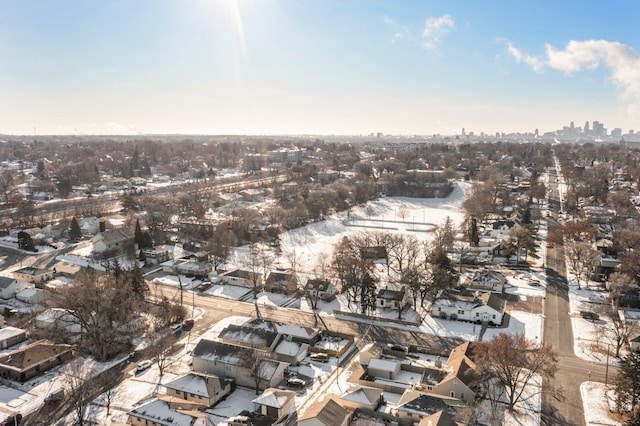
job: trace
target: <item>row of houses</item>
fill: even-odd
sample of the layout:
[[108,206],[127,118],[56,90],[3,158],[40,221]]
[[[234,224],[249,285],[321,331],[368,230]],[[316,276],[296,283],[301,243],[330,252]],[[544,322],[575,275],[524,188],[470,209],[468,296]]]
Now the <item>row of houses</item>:
[[129,412],[129,423],[137,425],[160,424],[174,424],[166,420],[181,415],[185,424],[197,424],[197,420],[206,416],[203,410],[214,406],[239,386],[256,389],[262,393],[253,400],[254,408],[252,412],[241,413],[227,423],[248,425],[248,419],[257,416],[268,420],[267,424],[272,424],[292,414],[295,410],[295,392],[278,388],[285,379],[285,372],[290,365],[297,365],[308,355],[309,349],[322,338],[318,329],[257,319],[241,325],[229,325],[221,332],[216,340],[201,339],[192,352],[192,372],[165,385],[167,393],[158,395]]

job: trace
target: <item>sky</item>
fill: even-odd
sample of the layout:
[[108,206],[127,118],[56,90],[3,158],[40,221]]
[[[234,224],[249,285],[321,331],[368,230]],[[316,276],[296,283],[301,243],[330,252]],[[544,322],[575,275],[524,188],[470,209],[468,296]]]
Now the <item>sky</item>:
[[377,133],[400,135],[460,134],[463,127],[468,132],[541,132],[559,129],[573,121],[577,127],[597,119],[608,128],[640,129],[640,3],[636,0],[544,0],[517,2],[510,0],[392,0],[0,0],[0,134],[38,135],[51,134],[321,134],[354,135]]

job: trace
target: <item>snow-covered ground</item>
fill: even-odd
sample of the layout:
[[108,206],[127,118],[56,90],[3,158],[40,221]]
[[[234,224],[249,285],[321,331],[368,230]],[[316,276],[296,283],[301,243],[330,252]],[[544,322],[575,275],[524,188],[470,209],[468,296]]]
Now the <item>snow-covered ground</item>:
[[[471,184],[463,182],[458,182],[453,192],[446,198],[432,198],[426,199],[398,197],[385,197],[351,208],[349,213],[343,212],[333,215],[322,221],[288,231],[280,235],[281,256],[276,259],[276,263],[283,267],[291,267],[287,255],[295,251],[297,259],[297,271],[310,274],[319,273],[321,256],[326,255],[325,261],[329,262],[334,245],[345,236],[365,231],[391,232],[415,235],[421,241],[431,239],[434,226],[443,224],[448,216],[456,226],[462,222],[463,216],[460,206]],[[229,263],[241,268],[247,256],[248,245],[234,250]],[[400,217],[398,212],[404,212],[404,219]]]
[[583,382],[580,388],[583,402],[585,423],[588,426],[621,426],[621,423],[614,419],[618,416],[610,410],[615,407],[615,395],[611,387],[606,387],[604,384],[596,382]]
[[[598,312],[602,304],[606,303],[607,293],[602,287],[601,283],[590,282],[586,284],[582,282],[579,289],[576,281],[568,272],[570,310],[574,339],[574,351],[576,356],[587,361],[603,364],[618,365],[618,359],[614,357],[615,353],[615,339],[607,329],[613,328],[612,320],[601,314],[597,320],[585,319],[580,315],[580,311]],[[635,311],[627,311],[626,315],[637,322],[640,312]],[[626,354],[627,349],[623,348],[620,352],[621,357]],[[610,353],[607,358],[607,349]]]

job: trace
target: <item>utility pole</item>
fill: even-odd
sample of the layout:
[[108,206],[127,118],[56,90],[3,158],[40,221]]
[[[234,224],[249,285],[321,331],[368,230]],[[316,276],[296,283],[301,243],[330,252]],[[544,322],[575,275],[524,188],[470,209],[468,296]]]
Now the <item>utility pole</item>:
[[[607,344],[607,354],[606,361],[605,380],[605,388],[608,384],[608,378],[609,360],[609,354],[610,344]],[[605,391],[606,393],[606,390]]]

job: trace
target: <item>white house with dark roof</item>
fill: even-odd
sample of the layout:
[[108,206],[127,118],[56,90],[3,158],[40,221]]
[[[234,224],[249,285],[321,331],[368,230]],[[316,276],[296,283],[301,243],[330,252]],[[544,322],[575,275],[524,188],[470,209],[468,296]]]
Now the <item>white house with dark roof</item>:
[[498,238],[500,236],[509,234],[511,229],[514,227],[520,226],[514,221],[510,220],[498,220],[493,223],[490,232],[490,236],[494,238]]
[[305,291],[311,298],[315,298],[326,301],[329,301],[335,298],[336,289],[334,284],[330,280],[320,279],[309,279],[305,287]]
[[445,291],[440,294],[434,301],[432,305],[431,314],[434,317],[439,317],[445,319],[467,321],[479,323],[485,322],[494,325],[498,325],[502,324],[506,302],[501,296],[495,293],[485,292],[475,292],[465,291],[461,292]]
[[380,308],[394,309],[403,308],[408,304],[408,296],[405,288],[397,289],[393,289],[386,287],[379,290],[376,296],[376,305]]
[[166,395],[181,398],[207,408],[214,406],[220,400],[232,392],[232,381],[212,375],[193,372],[192,373],[176,379],[164,385],[167,390]]

